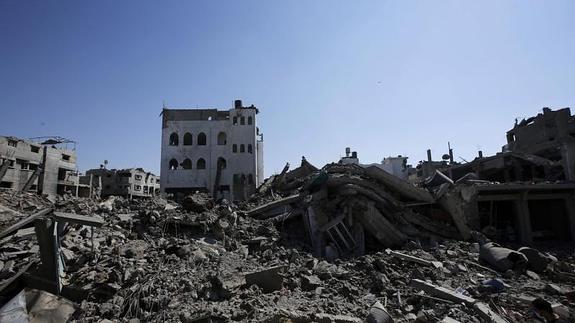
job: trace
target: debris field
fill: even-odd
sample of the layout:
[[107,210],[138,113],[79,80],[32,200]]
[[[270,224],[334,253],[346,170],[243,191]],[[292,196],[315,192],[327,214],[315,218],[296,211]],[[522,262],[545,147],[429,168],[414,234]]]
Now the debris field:
[[542,298],[552,304],[554,311],[564,319],[573,319],[575,299],[575,255],[572,243],[526,248],[518,243],[496,244],[488,233],[475,231],[472,221],[459,213],[466,187],[478,184],[471,179],[456,183],[440,180],[438,185],[414,185],[396,178],[376,167],[330,164],[319,170],[303,159],[301,166],[291,171],[288,164],[283,172],[267,179],[250,199],[235,204],[224,200],[215,201],[205,193],[191,194],[178,203],[159,198],[129,200],[117,196],[102,201],[64,196],[52,202],[35,194],[0,191],[0,277],[2,304],[12,304],[25,287],[27,301],[31,292],[46,291],[59,306],[32,311],[29,304],[17,310],[0,309],[0,320],[26,314],[31,322],[42,312],[74,322],[487,322],[545,322],[533,311],[532,300]]

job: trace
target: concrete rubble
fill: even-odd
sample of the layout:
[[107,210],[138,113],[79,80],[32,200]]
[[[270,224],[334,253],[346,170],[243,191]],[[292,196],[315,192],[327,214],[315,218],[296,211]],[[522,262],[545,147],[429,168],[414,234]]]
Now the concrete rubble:
[[[540,249],[499,246],[448,211],[454,209],[438,202],[440,194],[393,177],[379,169],[333,164],[317,169],[304,160],[301,167],[289,173],[289,168],[266,181],[249,200],[236,204],[222,200],[214,202],[207,194],[199,193],[185,198],[180,205],[162,199],[130,200],[115,196],[103,201],[63,196],[53,202],[29,193],[1,192],[0,293],[3,305],[16,300],[24,288],[38,289],[69,303],[66,314],[72,322],[225,322],[232,321],[257,322],[532,322],[536,316],[531,303],[535,298],[545,298],[562,317],[572,317],[575,299],[575,258],[572,247]],[[30,318],[32,312],[21,311]]]
[[[221,194],[172,188],[168,195],[180,203],[151,194],[144,200],[111,195],[103,200],[62,194],[43,196],[20,190],[0,190],[0,320],[24,322],[60,321],[85,322],[552,322],[558,316],[565,322],[575,321],[575,171],[571,162],[575,146],[575,119],[568,110],[551,111],[545,108],[543,114],[517,123],[507,136],[508,142],[502,153],[461,164],[454,162],[452,146],[442,162],[434,162],[428,150],[428,161],[420,164],[411,181],[405,156],[392,159],[402,168],[395,175],[384,170],[389,164],[360,164],[356,153],[318,169],[303,157],[300,166],[290,171],[290,164],[257,187],[252,179],[249,189],[231,194],[220,186]],[[242,196],[234,203],[223,198],[235,195]],[[541,127],[556,129],[542,132]]]

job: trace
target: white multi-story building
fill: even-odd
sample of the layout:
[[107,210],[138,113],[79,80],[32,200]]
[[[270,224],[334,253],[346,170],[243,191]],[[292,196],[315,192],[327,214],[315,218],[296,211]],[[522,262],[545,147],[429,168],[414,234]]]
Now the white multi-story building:
[[162,118],[161,178],[161,192],[183,195],[198,191],[209,192],[217,198],[224,198],[232,200],[243,200],[253,192],[257,186],[263,182],[263,136],[259,131],[256,120],[258,110],[255,106],[243,107],[241,100],[236,100],[232,109],[225,111],[214,109],[163,109]]

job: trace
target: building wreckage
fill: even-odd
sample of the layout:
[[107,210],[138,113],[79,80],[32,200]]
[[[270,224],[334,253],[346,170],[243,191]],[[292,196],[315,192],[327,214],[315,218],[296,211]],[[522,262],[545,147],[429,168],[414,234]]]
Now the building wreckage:
[[[259,322],[520,322],[543,321],[539,309],[548,305],[552,312],[567,320],[574,318],[575,288],[574,228],[575,222],[571,158],[573,118],[566,112],[545,110],[543,114],[517,124],[508,136],[508,145],[502,153],[463,164],[431,164],[426,177],[415,183],[398,178],[375,166],[334,163],[318,169],[304,159],[299,167],[290,171],[288,164],[281,173],[268,178],[249,199],[234,204],[225,200],[215,201],[205,193],[190,194],[179,204],[160,198],[137,200],[113,197],[103,201],[62,196],[54,202],[27,192],[0,191],[0,259],[1,299],[0,320],[34,322],[56,318],[60,321],[97,322],[120,321],[124,322],[155,321],[212,322],[242,321]],[[544,137],[532,136],[526,129],[539,132],[542,124],[547,130]],[[530,139],[534,145],[519,144]]]

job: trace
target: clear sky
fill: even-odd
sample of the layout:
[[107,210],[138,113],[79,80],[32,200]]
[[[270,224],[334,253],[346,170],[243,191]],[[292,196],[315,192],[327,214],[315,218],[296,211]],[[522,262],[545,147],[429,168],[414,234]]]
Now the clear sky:
[[52,1],[0,0],[0,134],[24,137],[59,135],[76,140],[80,171],[96,167],[106,158],[111,168],[142,167],[159,173],[162,101],[172,108],[215,107],[229,109],[236,98],[260,108],[259,127],[264,134],[266,176],[281,170],[286,161],[298,166],[302,155],[317,166],[339,159],[348,145],[358,152],[362,163],[380,162],[384,156],[404,154],[414,165],[425,157],[426,148],[432,148],[436,159],[446,152],[450,140],[457,158],[473,159],[479,147],[487,156],[498,152],[505,141],[505,132],[513,126],[515,119],[537,114],[545,106],[559,108],[575,104],[575,1],[334,1],[142,1]]

